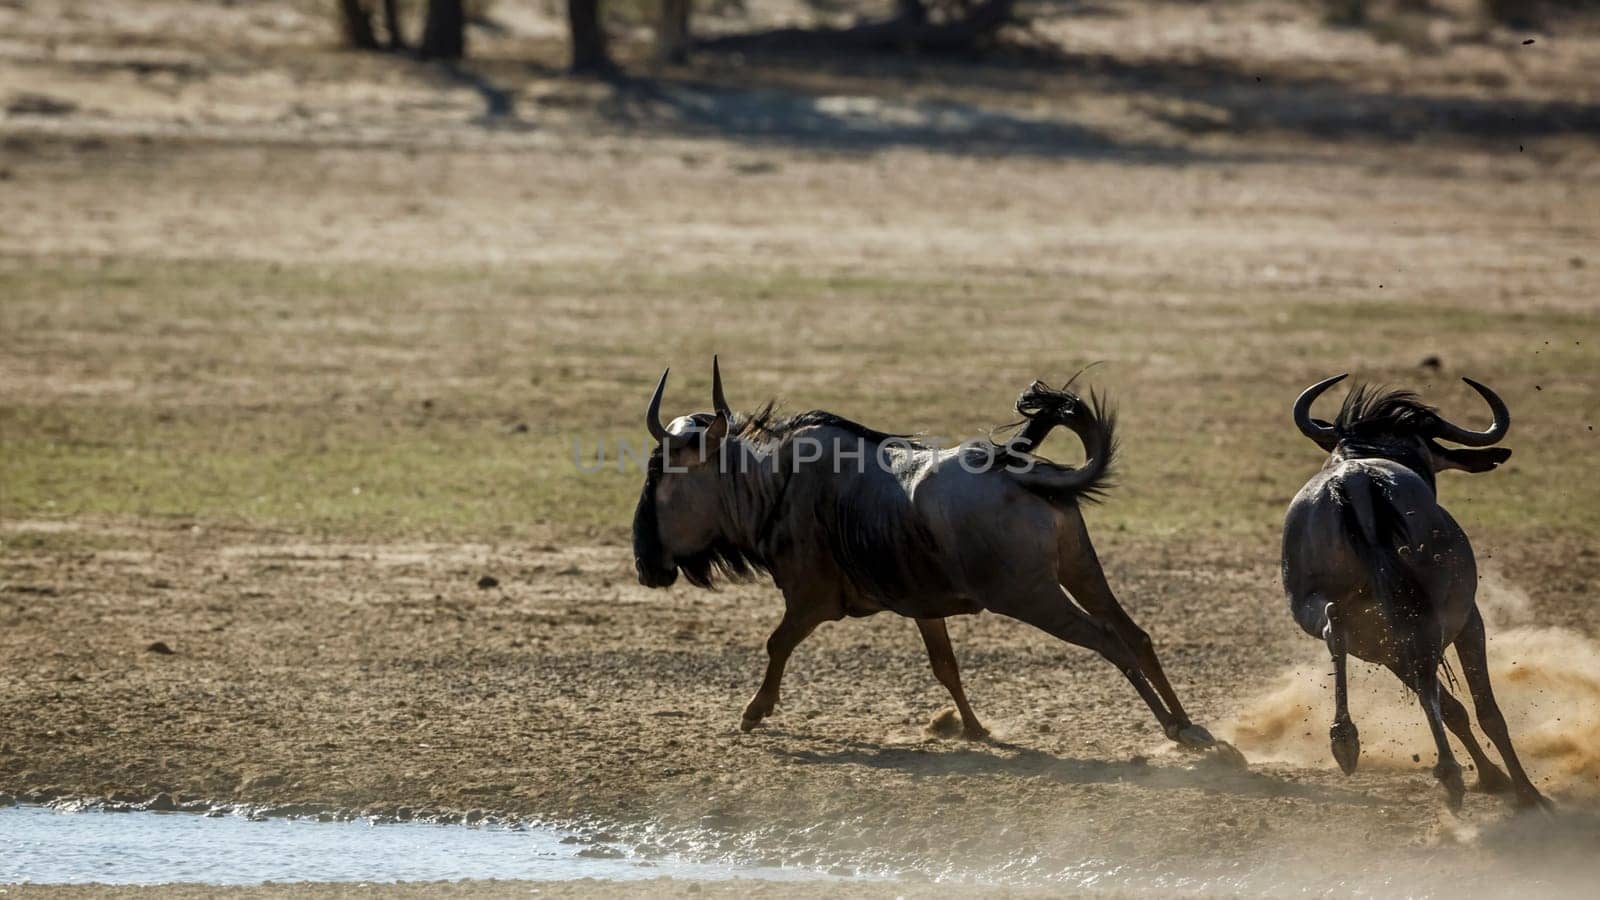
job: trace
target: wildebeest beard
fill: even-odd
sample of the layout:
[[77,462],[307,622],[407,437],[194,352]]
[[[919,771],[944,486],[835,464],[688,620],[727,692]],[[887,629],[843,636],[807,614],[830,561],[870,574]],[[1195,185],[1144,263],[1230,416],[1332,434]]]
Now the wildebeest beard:
[[702,588],[713,588],[718,578],[737,582],[747,580],[767,571],[767,564],[756,555],[736,546],[725,539],[718,538],[710,547],[686,557],[677,558],[675,562],[683,575],[690,583]]

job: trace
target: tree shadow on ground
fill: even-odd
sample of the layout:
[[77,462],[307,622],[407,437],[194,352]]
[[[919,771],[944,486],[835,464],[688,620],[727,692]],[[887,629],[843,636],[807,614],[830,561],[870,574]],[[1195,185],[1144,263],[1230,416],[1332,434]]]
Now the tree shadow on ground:
[[[1131,60],[1104,53],[1075,52],[1049,44],[1032,44],[984,55],[931,58],[879,53],[702,52],[692,71],[653,77],[619,75],[599,82],[573,80],[574,108],[589,109],[604,125],[661,136],[704,137],[831,152],[866,153],[905,148],[952,155],[1086,159],[1157,165],[1284,160],[1290,149],[1199,150],[1183,137],[1219,134],[1244,139],[1268,134],[1395,143],[1426,139],[1460,139],[1503,143],[1521,138],[1600,134],[1600,102],[1389,92],[1363,88],[1323,71],[1303,68],[1256,72],[1236,59]],[[531,81],[560,83],[564,77],[556,66],[486,60],[436,69],[441,83],[471,87],[483,99],[484,113],[475,121],[487,127],[537,127],[537,120],[519,115],[516,98]],[[1118,96],[1168,137],[1131,139],[1073,121],[1073,96]]]
[[483,124],[503,122],[516,118],[515,98],[516,91],[493,79],[484,71],[457,63],[440,63],[435,68],[442,80],[451,85],[469,87],[477,93],[484,103],[484,111],[479,121]]
[[956,748],[889,747],[848,740],[832,751],[777,749],[773,752],[801,765],[858,765],[870,768],[894,770],[917,776],[966,776],[999,775],[1017,778],[1041,778],[1063,784],[1131,784],[1154,790],[1198,790],[1254,798],[1288,798],[1353,806],[1382,807],[1380,799],[1352,790],[1290,780],[1264,772],[1237,768],[1208,756],[1196,756],[1191,766],[1151,765],[1141,759],[1125,760],[1079,759],[996,741]]
[[1152,117],[1187,133],[1222,132],[1245,135],[1265,131],[1292,132],[1325,139],[1360,138],[1394,142],[1437,137],[1493,139],[1563,135],[1600,135],[1600,102],[1380,91],[1353,84],[1329,70],[1281,68],[1258,70],[1241,61],[1213,57],[1179,60],[1132,60],[1101,52],[1081,52],[1046,43],[1005,46],[983,54],[934,59],[859,52],[799,54],[781,49],[767,49],[755,38],[748,44],[714,44],[702,51],[713,65],[733,58],[743,70],[760,70],[780,79],[826,77],[870,91],[875,81],[891,91],[895,86],[984,92],[1021,97],[1090,92],[1196,103],[1211,107],[1212,116],[1152,113]]
[[1219,159],[1180,147],[1120,140],[1080,124],[949,100],[909,100],[877,95],[821,93],[778,87],[730,87],[703,79],[620,79],[611,98],[601,104],[600,115],[610,123],[630,129],[663,131],[841,152],[869,152],[909,147],[946,154],[1098,159],[1168,165]]

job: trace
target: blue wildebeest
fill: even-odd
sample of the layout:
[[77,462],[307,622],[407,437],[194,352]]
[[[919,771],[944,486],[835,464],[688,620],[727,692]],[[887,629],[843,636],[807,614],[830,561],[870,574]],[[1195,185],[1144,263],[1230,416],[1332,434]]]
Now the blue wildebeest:
[[[1303,630],[1327,643],[1334,665],[1336,715],[1330,734],[1333,755],[1346,775],[1355,770],[1360,752],[1358,733],[1347,707],[1346,654],[1386,666],[1418,697],[1438,749],[1434,774],[1444,787],[1452,810],[1460,807],[1465,787],[1445,732],[1447,726],[1465,746],[1477,768],[1480,789],[1495,792],[1513,789],[1518,806],[1546,804],[1521,767],[1490,685],[1484,623],[1475,601],[1478,580],[1472,548],[1464,532],[1437,500],[1435,474],[1446,469],[1489,472],[1510,457],[1510,449],[1452,449],[1437,442],[1444,439],[1471,448],[1488,448],[1505,437],[1511,421],[1504,402],[1486,386],[1464,378],[1492,407],[1493,425],[1479,433],[1450,423],[1408,391],[1379,391],[1360,385],[1349,392],[1333,424],[1310,416],[1315,398],[1346,376],[1341,374],[1307,388],[1294,404],[1293,419],[1302,432],[1330,455],[1323,467],[1292,500],[1284,525],[1281,572],[1290,609]],[[1480,723],[1510,771],[1510,778],[1488,758],[1473,736],[1466,710],[1438,681],[1444,650],[1454,644]]]
[[[680,572],[694,585],[709,587],[716,576],[740,577],[768,571],[784,596],[785,614],[767,642],[769,660],[764,679],[742,714],[741,726],[749,731],[774,711],[786,662],[797,645],[822,622],[889,611],[917,620],[935,675],[951,694],[969,738],[987,734],[965,697],[944,618],[989,610],[1024,621],[1070,643],[1093,649],[1117,666],[1148,705],[1169,738],[1192,748],[1214,744],[1206,730],[1190,721],[1162,669],[1149,637],[1120,605],[1107,584],[1078,507],[1105,489],[1114,446],[1113,419],[1097,401],[1035,383],[1018,402],[1026,425],[1009,444],[979,441],[945,449],[872,429],[821,410],[780,418],[769,407],[751,416],[730,410],[714,360],[712,410],[660,423],[665,372],[649,403],[645,421],[656,443],[633,524],[635,567],[642,585],[671,586]],[[1087,462],[1079,469],[1053,464],[1030,452],[1058,424],[1074,431],[1086,446]]]

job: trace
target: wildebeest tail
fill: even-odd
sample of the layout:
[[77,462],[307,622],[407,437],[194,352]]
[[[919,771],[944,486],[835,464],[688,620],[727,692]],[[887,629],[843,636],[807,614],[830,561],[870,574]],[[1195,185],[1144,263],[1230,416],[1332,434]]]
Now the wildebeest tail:
[[[1115,413],[1110,404],[1091,392],[1086,400],[1066,388],[1056,389],[1036,380],[1019,397],[1015,408],[1024,420],[1023,428],[1002,448],[1013,463],[1006,468],[1015,480],[1034,493],[1051,500],[1098,500],[1112,484],[1112,465],[1116,450]],[[1082,467],[1063,466],[1032,455],[1048,434],[1058,426],[1067,428],[1077,435],[1085,447],[1086,461]]]
[[[1330,483],[1330,488],[1341,509],[1347,534],[1354,550],[1371,576],[1371,586],[1378,604],[1396,633],[1415,633],[1416,625],[1428,620],[1419,614],[1427,601],[1424,589],[1407,557],[1415,552],[1403,514],[1387,497],[1379,480],[1358,470]],[[1424,649],[1401,639],[1402,667],[1417,677],[1432,676],[1431,667],[1420,665],[1429,654],[1420,654],[1412,651]]]

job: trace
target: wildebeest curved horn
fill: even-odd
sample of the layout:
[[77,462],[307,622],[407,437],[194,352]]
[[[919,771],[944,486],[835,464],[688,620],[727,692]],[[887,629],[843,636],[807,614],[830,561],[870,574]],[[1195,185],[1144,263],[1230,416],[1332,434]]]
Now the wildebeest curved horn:
[[664,369],[664,371],[656,387],[649,404],[646,415],[646,424],[652,437],[659,442],[665,441],[668,437],[668,433],[660,420],[660,408],[670,367]]
[[1435,436],[1469,447],[1485,447],[1497,443],[1506,436],[1510,425],[1510,417],[1508,408],[1498,395],[1486,386],[1469,378],[1462,378],[1465,382],[1481,395],[1491,408],[1493,415],[1493,423],[1488,430],[1480,432],[1468,430],[1440,418]]
[[1348,373],[1328,378],[1306,389],[1296,401],[1293,410],[1293,417],[1296,425],[1303,434],[1320,445],[1331,444],[1337,440],[1335,429],[1327,424],[1315,421],[1310,416],[1310,409],[1317,398],[1330,387],[1348,377]]
[[718,356],[713,355],[713,383],[712,387],[713,399],[713,408],[716,413],[726,419],[732,419],[732,412],[724,395],[718,360]]

